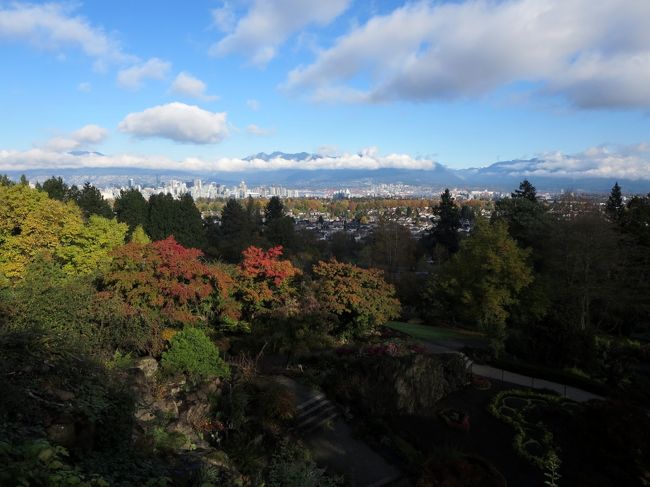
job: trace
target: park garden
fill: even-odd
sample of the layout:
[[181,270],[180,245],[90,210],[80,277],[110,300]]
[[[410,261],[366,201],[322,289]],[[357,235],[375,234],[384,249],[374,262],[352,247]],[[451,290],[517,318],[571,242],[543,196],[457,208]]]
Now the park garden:
[[[461,239],[452,221],[459,213],[447,191],[439,201],[439,222],[422,246],[432,255],[427,273],[394,265],[390,227],[380,227],[362,252],[338,260],[327,243],[310,246],[308,238],[295,234],[278,198],[261,208],[231,200],[224,207],[220,225],[204,224],[191,199],[155,198],[146,202],[130,190],[111,206],[89,185],[79,193],[55,180],[39,188],[3,180],[0,186],[0,465],[0,485],[165,486],[291,486],[370,485],[369,478],[396,486],[639,485],[649,481],[646,440],[649,429],[642,366],[647,361],[648,345],[643,340],[646,297],[626,294],[647,271],[643,198],[593,222],[594,215],[573,222],[581,231],[607,228],[607,236],[634,246],[617,256],[606,279],[568,267],[559,275],[556,249],[522,245],[551,218],[526,185],[495,210],[494,221],[476,219],[472,233]],[[474,366],[500,367],[536,378],[582,388],[596,399],[576,401],[550,390],[532,389],[472,372]],[[566,252],[576,252],[584,244],[561,219],[557,224],[566,239]],[[562,287],[550,279],[570,279]],[[323,441],[331,446],[323,456]]]

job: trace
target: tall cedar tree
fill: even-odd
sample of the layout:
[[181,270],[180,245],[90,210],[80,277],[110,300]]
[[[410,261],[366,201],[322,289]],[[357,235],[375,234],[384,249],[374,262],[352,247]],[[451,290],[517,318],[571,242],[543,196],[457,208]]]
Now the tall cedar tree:
[[540,267],[544,251],[543,247],[548,238],[550,221],[546,206],[537,199],[535,187],[527,180],[523,180],[519,185],[519,189],[512,193],[510,198],[503,198],[497,201],[491,218],[492,222],[503,221],[507,224],[510,235],[518,242],[521,247],[531,247],[535,251],[533,257],[536,268]]
[[10,186],[14,185],[14,182],[5,174],[4,174],[0,176],[0,186]]
[[129,226],[129,231],[130,235],[138,226],[146,226],[148,215],[148,203],[140,191],[134,188],[120,191],[120,195],[115,199],[114,208],[118,221],[125,223]]
[[621,188],[617,181],[612,188],[606,204],[606,211],[609,217],[614,221],[620,220],[623,215],[625,208],[622,197]]
[[202,217],[200,212],[196,206],[192,197],[190,194],[184,194],[178,202],[180,219],[178,228],[174,234],[178,242],[187,247],[198,248],[202,249],[207,245]]
[[284,206],[282,202],[278,196],[273,196],[269,201],[264,209],[265,221],[267,224],[284,216]]
[[99,190],[88,182],[86,182],[83,187],[76,201],[87,219],[91,215],[97,215],[106,218],[113,218],[114,216],[113,210],[107,201],[105,201]]
[[265,219],[265,230],[264,235],[270,244],[276,246],[281,246],[284,248],[292,248],[295,244],[295,227],[293,218],[289,216],[284,215],[285,209],[283,204],[279,197],[273,196],[269,201],[264,209]]
[[624,331],[631,332],[634,326],[641,328],[650,326],[650,194],[644,197],[638,196],[633,197],[628,203],[621,219],[620,224],[629,241],[625,248],[626,252],[626,269],[625,274],[629,281],[629,286],[627,294],[630,304],[627,308],[630,319],[626,320],[627,326]]
[[447,188],[441,196],[439,205],[433,211],[439,218],[431,233],[434,246],[439,245],[443,247],[451,254],[457,252],[459,247],[459,238],[458,231],[460,227],[460,214],[459,209]]
[[173,234],[175,224],[180,218],[172,195],[160,193],[152,195],[149,199],[149,212],[145,228],[146,233],[155,241],[164,239]]
[[46,192],[50,198],[62,201],[77,201],[80,196],[80,192],[76,185],[70,187],[65,183],[61,177],[55,177],[53,176],[45,181],[44,181],[42,185],[38,184],[36,185],[36,189],[40,189]]
[[221,224],[217,235],[218,239],[215,246],[219,255],[225,260],[229,262],[238,262],[241,258],[243,250],[249,246],[253,240],[253,226],[250,220],[249,214],[237,200],[230,198],[222,210]]
[[182,246],[194,248],[203,248],[206,244],[202,220],[199,212],[190,195],[183,195],[180,200],[176,200],[169,194],[152,195],[149,200],[149,212],[145,230],[152,240],[162,240],[172,235]]
[[537,197],[536,196],[536,188],[526,179],[520,183],[519,188],[514,192],[510,194],[513,199],[527,199],[531,201],[536,201]]

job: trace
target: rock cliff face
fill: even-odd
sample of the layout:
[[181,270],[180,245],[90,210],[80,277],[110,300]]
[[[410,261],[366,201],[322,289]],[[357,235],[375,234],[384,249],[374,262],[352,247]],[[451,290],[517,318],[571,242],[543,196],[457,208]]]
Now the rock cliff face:
[[205,438],[206,427],[209,423],[212,397],[221,394],[221,383],[219,379],[214,379],[197,386],[187,384],[183,376],[162,380],[158,377],[158,362],[149,356],[136,360],[133,367],[127,370],[127,380],[135,399],[133,441],[136,448],[152,449],[164,453],[175,466],[173,475],[175,484],[186,485],[192,479],[196,480],[206,468],[216,469],[224,485],[234,485],[241,476],[229,459],[226,453],[211,446]]
[[465,364],[461,356],[456,354],[438,355],[411,354],[404,356],[364,356],[350,358],[337,362],[337,370],[327,379],[325,387],[345,404],[351,402],[361,409],[369,413],[382,415],[387,414],[413,414],[426,416],[434,414],[434,406],[442,398],[465,385],[468,378]]
[[173,443],[175,449],[187,450],[199,448],[208,449],[210,445],[203,439],[202,428],[209,416],[210,408],[210,394],[219,394],[219,378],[187,391],[185,379],[183,376],[170,380],[158,381],[156,377],[158,362],[149,356],[136,361],[133,367],[127,371],[129,385],[136,399],[134,438],[136,444],[146,444],[155,426],[159,433],[163,431],[176,439]]

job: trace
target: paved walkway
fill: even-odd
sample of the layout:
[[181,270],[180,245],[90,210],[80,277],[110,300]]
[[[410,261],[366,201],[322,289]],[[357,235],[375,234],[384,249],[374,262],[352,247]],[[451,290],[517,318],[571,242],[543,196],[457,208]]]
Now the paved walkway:
[[296,397],[298,415],[296,423],[296,431],[302,438],[317,464],[327,467],[330,471],[343,475],[351,487],[408,487],[412,485],[395,466],[391,465],[381,456],[367,445],[353,437],[350,427],[341,416],[338,407],[319,392],[311,389],[285,376],[273,376],[275,380],[293,391]]
[[470,368],[472,373],[481,376],[509,383],[536,389],[543,389],[552,390],[565,397],[578,402],[583,402],[595,399],[604,399],[603,397],[581,389],[566,385],[542,379],[511,372],[485,365],[471,363]]
[[581,389],[547,380],[524,375],[487,365],[473,363],[465,354],[460,351],[463,345],[461,342],[446,342],[442,344],[423,341],[419,342],[424,344],[430,352],[435,354],[450,353],[456,353],[461,355],[464,359],[468,369],[474,374],[496,380],[535,389],[543,389],[552,390],[565,397],[578,402],[585,402],[594,399],[603,400],[603,397]]

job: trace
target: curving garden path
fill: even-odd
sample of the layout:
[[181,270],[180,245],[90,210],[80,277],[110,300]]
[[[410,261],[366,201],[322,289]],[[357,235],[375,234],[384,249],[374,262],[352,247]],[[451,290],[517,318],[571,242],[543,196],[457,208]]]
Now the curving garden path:
[[443,338],[434,340],[423,336],[412,336],[425,346],[431,353],[438,354],[453,353],[460,354],[464,359],[467,366],[473,374],[516,385],[537,389],[543,389],[552,390],[565,397],[579,402],[583,402],[595,399],[604,399],[603,397],[585,390],[559,383],[525,375],[486,365],[473,363],[461,350],[468,345],[476,345],[476,341],[471,339],[467,340],[455,338]]
[[604,399],[603,397],[581,389],[547,380],[524,375],[500,369],[486,365],[476,364],[470,361],[469,364],[470,369],[473,374],[500,381],[535,389],[541,389],[552,390],[569,399],[579,402],[584,402],[596,399],[600,400]]
[[354,437],[349,425],[341,416],[339,408],[322,394],[285,376],[274,376],[273,379],[291,390],[295,395],[298,414],[295,431],[302,439],[317,464],[325,467],[330,471],[344,476],[348,485],[355,487],[408,487],[412,485],[398,468],[388,462],[366,444]]

